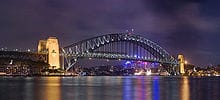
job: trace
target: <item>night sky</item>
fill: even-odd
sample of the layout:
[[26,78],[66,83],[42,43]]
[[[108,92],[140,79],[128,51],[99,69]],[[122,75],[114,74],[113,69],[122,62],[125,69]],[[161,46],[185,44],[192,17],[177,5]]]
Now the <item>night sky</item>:
[[220,0],[0,0],[0,47],[17,48],[37,48],[38,40],[41,39],[45,39],[49,36],[55,36],[59,38],[61,47],[63,47],[78,41],[81,40],[108,33],[119,32],[124,32],[129,29],[135,29],[134,34],[141,35],[157,43],[165,49],[171,54],[175,56],[180,53],[184,54],[189,63],[204,66],[214,64],[212,65],[220,64],[220,11]]

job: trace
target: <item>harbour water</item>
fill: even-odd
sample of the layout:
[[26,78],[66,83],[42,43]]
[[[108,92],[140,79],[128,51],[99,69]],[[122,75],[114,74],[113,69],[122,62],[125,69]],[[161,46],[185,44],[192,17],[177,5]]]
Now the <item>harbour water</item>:
[[220,100],[220,77],[174,77],[152,76],[82,76],[78,77],[0,77],[0,100]]

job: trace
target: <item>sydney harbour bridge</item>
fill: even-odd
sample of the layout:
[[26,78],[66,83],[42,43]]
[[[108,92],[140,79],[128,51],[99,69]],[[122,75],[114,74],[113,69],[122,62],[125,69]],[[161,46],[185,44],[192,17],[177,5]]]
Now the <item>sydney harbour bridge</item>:
[[156,43],[144,37],[138,35],[127,33],[115,33],[113,34],[108,34],[100,36],[95,37],[77,42],[63,48],[62,49],[62,54],[66,63],[65,65],[65,69],[68,70],[74,66],[74,64],[76,64],[79,59],[84,58],[90,58],[107,59],[112,60],[110,59],[127,60],[143,61],[150,62],[154,62],[159,63],[166,68],[169,73],[176,73],[175,69],[178,65],[178,64],[177,60],[173,57],[164,49]]
[[[64,69],[67,71],[73,67],[80,60],[78,59],[87,58],[105,59],[112,60],[123,60],[142,61],[147,62],[158,63],[166,69],[168,73],[173,74],[178,73],[176,70],[178,66],[178,61],[173,57],[164,49],[156,43],[144,37],[137,35],[129,33],[115,33],[111,34],[108,34],[100,36],[94,37],[74,43],[68,46],[64,47],[57,51],[51,50],[52,58],[56,52],[61,52],[57,55],[59,60],[60,55],[63,59],[64,65]],[[50,50],[46,49],[43,46],[43,50],[41,47],[43,53],[37,53],[39,54],[34,53],[10,52],[5,52],[1,51],[0,57],[19,58],[36,60],[49,59],[51,58],[46,56],[51,54],[49,54]],[[60,60],[53,61],[53,58],[52,61],[55,63]],[[52,38],[52,42],[54,42],[53,39],[55,38]],[[58,45],[58,41],[56,41],[57,43]],[[43,44],[44,46],[47,44]],[[59,48],[58,46],[57,44],[57,48]],[[53,45],[52,48],[54,48]],[[57,65],[60,66],[60,64]]]

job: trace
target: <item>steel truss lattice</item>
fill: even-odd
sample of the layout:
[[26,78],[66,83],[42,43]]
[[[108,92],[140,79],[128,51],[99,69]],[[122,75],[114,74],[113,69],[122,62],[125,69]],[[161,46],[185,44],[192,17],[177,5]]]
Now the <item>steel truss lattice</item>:
[[[65,47],[62,49],[65,60],[67,64],[66,70],[70,69],[77,61],[80,58],[92,58],[111,59],[117,59],[132,60],[136,60],[152,62],[157,62],[163,64],[177,65],[178,64],[176,60],[164,49],[160,46],[154,42],[141,36],[127,33],[116,33],[114,34],[109,34],[96,37],[95,37],[81,41]],[[102,51],[96,51],[100,48],[103,48]],[[139,53],[139,55],[134,55],[134,52]],[[146,51],[151,54],[146,55]],[[119,50],[117,52],[113,51],[115,50]],[[104,47],[108,45],[108,47]]]

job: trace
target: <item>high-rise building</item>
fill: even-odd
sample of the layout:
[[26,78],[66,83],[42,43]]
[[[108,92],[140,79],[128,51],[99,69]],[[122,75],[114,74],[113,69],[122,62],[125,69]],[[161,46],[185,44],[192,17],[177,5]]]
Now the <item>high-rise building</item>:
[[178,60],[179,66],[180,74],[184,74],[185,72],[184,66],[185,64],[184,56],[181,54],[179,55],[178,56]]
[[50,37],[46,40],[40,40],[38,46],[38,53],[45,53],[47,57],[46,56],[47,60],[46,60],[48,64],[50,64],[49,70],[50,69],[56,69],[60,68],[60,61],[59,46],[58,39],[55,37]]

